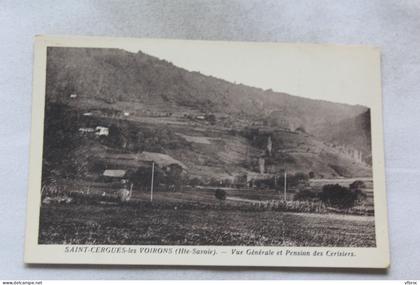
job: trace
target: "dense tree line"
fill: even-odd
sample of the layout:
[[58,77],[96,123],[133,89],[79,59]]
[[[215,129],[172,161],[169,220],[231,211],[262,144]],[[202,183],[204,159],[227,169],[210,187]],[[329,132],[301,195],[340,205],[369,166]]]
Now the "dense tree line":
[[78,163],[73,155],[74,150],[80,145],[83,138],[78,134],[78,126],[79,118],[74,110],[67,106],[60,104],[50,103],[45,106],[43,153],[43,179],[52,176],[59,176],[65,178],[73,177],[84,171],[85,165]]
[[313,191],[308,190],[304,190],[300,191],[295,195],[294,200],[303,201],[309,201],[318,200],[322,202],[325,206],[330,207],[345,209],[351,208],[358,204],[362,203],[366,198],[366,194],[361,190],[366,186],[363,182],[359,180],[355,180],[349,187],[345,187],[338,184],[328,184],[323,186],[321,192],[317,193]]

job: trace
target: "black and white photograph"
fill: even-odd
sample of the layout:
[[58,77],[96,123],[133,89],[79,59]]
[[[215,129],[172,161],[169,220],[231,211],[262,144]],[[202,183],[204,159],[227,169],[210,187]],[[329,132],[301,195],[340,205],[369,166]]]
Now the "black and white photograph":
[[48,283],[52,281],[125,280],[218,280],[225,283],[231,280],[275,280],[279,282],[315,280],[386,280],[413,285],[420,280],[420,227],[416,225],[416,217],[420,216],[420,155],[419,146],[420,98],[420,1],[364,0],[337,1],[285,0],[113,0],[27,1],[0,0],[0,27],[2,38],[0,49],[0,115],[1,189],[0,279],[7,283]]
[[[268,45],[263,47],[244,44],[243,52],[237,52],[240,48],[217,42],[157,41],[150,40],[141,45],[112,46],[68,45],[49,45],[45,47],[45,76],[43,80],[44,93],[40,136],[42,149],[38,203],[39,215],[36,241],[38,245],[66,245],[66,252],[77,251],[82,245],[240,247],[255,248],[268,247],[287,248],[290,256],[310,255],[306,248],[357,249],[378,247],[375,199],[377,187],[374,181],[372,118],[372,101],[363,88],[364,81],[370,82],[370,70],[360,71],[347,62],[363,62],[364,56],[351,56],[340,63],[347,48],[331,47],[332,58],[324,62],[321,55],[325,47]],[[342,251],[336,256],[356,256],[351,252]],[[367,54],[377,54],[369,48]]]
[[49,47],[47,51],[47,75],[42,176],[42,199],[39,238],[40,244],[223,245],[375,247],[371,148],[370,111],[368,107],[310,99],[234,82],[184,69],[170,62],[139,51],[135,53],[120,49]]

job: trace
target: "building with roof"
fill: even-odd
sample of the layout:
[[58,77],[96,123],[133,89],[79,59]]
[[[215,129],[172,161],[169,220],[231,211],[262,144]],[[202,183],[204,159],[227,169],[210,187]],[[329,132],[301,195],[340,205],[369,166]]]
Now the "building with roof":
[[95,129],[95,134],[98,136],[108,136],[109,134],[109,128],[101,126],[97,126]]
[[124,178],[126,176],[127,172],[126,170],[116,169],[105,169],[103,173],[103,176],[113,178]]

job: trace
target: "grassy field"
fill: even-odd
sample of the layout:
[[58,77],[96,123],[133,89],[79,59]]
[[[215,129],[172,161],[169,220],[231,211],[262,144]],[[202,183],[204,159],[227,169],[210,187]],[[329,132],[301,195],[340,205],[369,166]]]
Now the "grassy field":
[[141,206],[123,205],[59,204],[43,205],[41,209],[39,243],[44,244],[115,244],[148,245],[243,245],[256,246],[261,245],[270,246],[328,246],[351,247],[370,247],[375,246],[374,222],[373,217],[347,216],[328,214],[314,214],[288,213],[269,211],[253,211],[193,209],[159,208],[144,202]]
[[[222,189],[226,191],[226,199],[225,204],[236,207],[259,202],[263,203],[281,201],[283,198],[283,191],[271,189],[232,188],[209,186],[199,186],[193,187],[185,185],[179,190],[174,192],[170,192],[161,187],[157,187],[154,192],[153,197],[154,201],[161,203],[177,203],[181,204],[188,203],[198,203],[209,205],[219,204],[219,202],[214,195],[216,189]],[[89,182],[77,181],[72,180],[70,181],[60,181],[60,185],[65,185],[61,190],[68,193],[71,192],[83,191],[86,193],[88,188],[91,195],[103,195],[110,198],[115,196],[119,188],[118,183],[114,185],[110,183]],[[366,214],[373,215],[373,188],[371,178],[362,179],[367,186],[362,190],[366,194],[366,198],[362,205],[355,207],[361,209],[360,214]],[[309,180],[311,190],[315,193],[319,193],[324,185],[337,183],[346,187],[356,179],[331,179],[315,180]],[[143,202],[150,201],[150,189],[140,189],[134,188],[132,200]],[[287,194],[287,201],[292,202],[297,189],[288,189]]]
[[[143,245],[221,245],[310,246],[371,247],[375,246],[375,236],[374,217],[370,215],[344,215],[331,213],[325,208],[321,211],[306,211],[308,207],[300,208],[287,207],[279,208],[260,207],[258,203],[266,205],[283,198],[278,191],[266,189],[262,190],[250,189],[226,189],[227,196],[225,201],[219,201],[214,197],[215,190],[211,187],[185,187],[181,190],[174,192],[155,189],[152,204],[150,200],[150,192],[146,189],[135,189],[130,203],[120,204],[115,201],[115,191],[119,189],[108,183],[100,183],[68,181],[65,187],[59,190],[69,194],[79,191],[70,203],[43,203],[41,207],[39,242],[43,244],[120,244]],[[319,191],[322,185],[334,182],[346,185],[351,181],[339,180],[315,180],[310,182],[314,191]],[[371,184],[368,179],[365,191],[368,195],[366,208],[373,208]],[[302,202],[292,200],[293,193],[289,193],[288,203],[294,205]],[[89,195],[85,192],[89,185]]]

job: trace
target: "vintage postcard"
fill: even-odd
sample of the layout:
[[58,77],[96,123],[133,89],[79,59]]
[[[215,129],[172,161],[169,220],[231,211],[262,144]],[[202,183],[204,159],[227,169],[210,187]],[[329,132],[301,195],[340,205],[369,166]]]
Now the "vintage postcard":
[[380,50],[370,47],[322,45],[81,37],[37,36],[35,40],[31,148],[25,259],[26,263],[245,266],[344,267],[386,268],[390,265],[389,254],[384,167],[380,62]]

